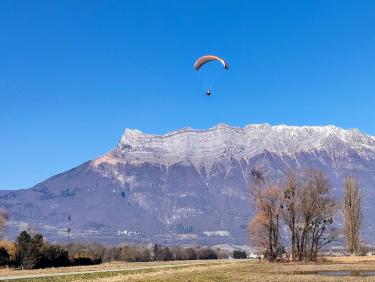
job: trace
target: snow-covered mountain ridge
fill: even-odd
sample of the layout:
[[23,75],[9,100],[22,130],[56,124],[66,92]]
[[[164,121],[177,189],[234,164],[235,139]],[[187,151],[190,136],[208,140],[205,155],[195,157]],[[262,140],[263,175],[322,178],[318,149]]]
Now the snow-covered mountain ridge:
[[94,161],[95,166],[105,162],[111,164],[129,162],[145,162],[167,164],[171,164],[179,162],[190,162],[195,165],[205,164],[209,166],[220,156],[228,154],[238,159],[247,159],[266,150],[279,156],[296,154],[302,152],[335,151],[336,155],[341,153],[345,155],[347,151],[354,151],[364,159],[375,159],[375,137],[361,132],[357,129],[351,129],[347,130],[330,125],[326,126],[296,126],[260,124],[249,125],[242,127],[233,127],[224,124],[220,124],[207,130],[196,130],[187,128],[161,135],[146,134],[136,129],[126,129],[117,146],[114,150]]

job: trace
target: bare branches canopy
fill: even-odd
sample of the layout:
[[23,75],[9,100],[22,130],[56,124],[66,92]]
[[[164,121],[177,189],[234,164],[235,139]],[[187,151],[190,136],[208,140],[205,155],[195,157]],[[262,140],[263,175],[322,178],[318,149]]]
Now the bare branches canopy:
[[[319,251],[328,244],[337,239],[338,235],[337,230],[332,226],[334,216],[338,209],[338,205],[334,197],[331,196],[329,183],[326,176],[320,170],[307,170],[301,174],[293,172],[288,173],[283,184],[269,184],[272,182],[261,175],[261,172],[252,172],[253,183],[250,189],[252,204],[256,208],[256,212],[249,224],[250,239],[254,245],[262,249],[270,261],[274,261],[287,251],[284,247],[283,238],[290,243],[291,247],[290,253],[293,260],[316,260]],[[281,236],[283,229],[287,231]]]

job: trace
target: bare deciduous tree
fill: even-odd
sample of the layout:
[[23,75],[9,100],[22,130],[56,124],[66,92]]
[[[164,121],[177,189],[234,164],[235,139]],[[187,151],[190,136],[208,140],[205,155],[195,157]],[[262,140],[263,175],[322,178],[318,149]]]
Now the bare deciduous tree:
[[361,197],[358,182],[356,178],[352,176],[348,176],[345,178],[344,191],[344,219],[345,217],[344,230],[348,251],[352,253],[358,253],[360,246],[360,240],[361,218]]
[[281,231],[285,225],[289,230],[288,234],[284,234],[283,239],[290,234],[291,254],[293,260],[316,260],[319,252],[323,247],[337,239],[338,233],[336,229],[332,226],[334,216],[338,208],[335,198],[331,196],[329,189],[330,188],[327,177],[320,170],[308,170],[301,174],[290,172],[287,174],[284,187],[281,190],[278,185],[268,185],[269,181],[264,180],[261,173],[252,171],[252,175],[255,180],[251,192],[251,196],[252,202],[256,209],[256,213],[249,225],[249,232],[252,243],[259,247],[263,248],[271,261],[276,259],[285,251],[281,237]]
[[8,219],[8,215],[6,211],[4,209],[0,209],[0,238],[3,238],[3,234],[7,226]]
[[273,261],[280,257],[283,251],[283,246],[280,234],[281,190],[277,185],[269,185],[269,181],[267,181],[260,171],[253,170],[252,173],[253,184],[250,191],[252,202],[257,212],[254,218],[250,221],[249,226],[250,237],[254,245],[262,249],[270,261]]
[[297,194],[301,189],[299,180],[294,172],[290,171],[286,174],[286,179],[284,189],[284,197],[282,207],[282,213],[285,224],[287,225],[290,231],[291,235],[291,250],[292,260],[296,260],[297,254],[297,247],[299,244],[299,226],[298,226],[301,221],[301,214],[298,209],[297,201],[298,197]]
[[336,229],[332,227],[333,218],[338,209],[337,201],[330,195],[329,190],[330,187],[326,176],[320,170],[307,170],[303,177],[303,181],[300,192],[297,194],[298,196],[297,204],[301,214],[301,220],[298,224],[301,231],[299,235],[299,240],[298,250],[299,260],[316,260],[320,249],[337,239],[338,235]]

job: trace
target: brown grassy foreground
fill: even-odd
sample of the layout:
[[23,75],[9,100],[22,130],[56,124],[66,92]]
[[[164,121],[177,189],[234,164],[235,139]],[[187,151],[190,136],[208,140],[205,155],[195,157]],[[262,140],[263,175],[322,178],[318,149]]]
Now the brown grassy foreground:
[[[375,271],[375,258],[369,257],[346,257],[342,258],[329,258],[326,262],[316,263],[276,263],[258,262],[246,260],[232,261],[227,260],[209,261],[156,262],[146,263],[112,263],[95,266],[83,267],[73,267],[56,269],[36,270],[31,271],[1,270],[0,276],[38,275],[42,274],[63,273],[68,274],[61,276],[39,277],[24,279],[17,279],[11,281],[54,281],[58,282],[75,281],[108,281],[112,282],[119,281],[375,281],[375,276],[369,277],[354,277],[352,276],[330,277],[318,274],[301,274],[300,272],[326,271],[331,270]],[[74,273],[84,271],[92,271],[90,270],[100,271],[95,273],[75,274],[69,275],[68,272]],[[114,272],[106,272],[115,269],[119,270]]]

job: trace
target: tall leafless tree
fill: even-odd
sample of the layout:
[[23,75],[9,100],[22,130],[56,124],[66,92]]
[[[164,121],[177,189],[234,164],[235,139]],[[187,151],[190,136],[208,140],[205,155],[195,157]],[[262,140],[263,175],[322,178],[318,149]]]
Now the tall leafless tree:
[[0,209],[0,238],[3,238],[4,231],[5,231],[7,226],[8,220],[8,216],[7,212],[3,209]]
[[331,195],[329,190],[330,186],[327,178],[320,170],[307,170],[305,173],[299,200],[298,202],[302,217],[302,222],[300,223],[302,228],[299,245],[299,260],[316,260],[319,251],[325,246],[336,240],[338,236],[336,228],[332,228],[333,218],[338,209],[337,201]]
[[360,246],[360,232],[362,220],[361,213],[361,197],[358,182],[356,178],[352,176],[348,176],[345,178],[344,189],[344,212],[343,210],[345,221],[344,226],[344,230],[348,251],[352,253],[358,253]]
[[299,236],[298,230],[299,226],[299,222],[301,222],[301,215],[299,211],[298,212],[298,207],[297,203],[298,197],[297,193],[301,190],[299,180],[297,176],[293,171],[289,171],[286,176],[285,184],[284,189],[284,195],[282,207],[282,213],[285,224],[289,227],[290,232],[291,236],[291,250],[292,260],[296,260],[297,254],[297,249]]
[[252,176],[253,184],[250,190],[251,199],[254,207],[256,208],[256,214],[249,223],[249,231],[251,240],[253,245],[263,250],[264,253],[270,261],[274,261],[281,256],[284,249],[280,234],[281,212],[281,193],[280,188],[276,185],[270,185],[269,182],[260,171],[252,170]]

